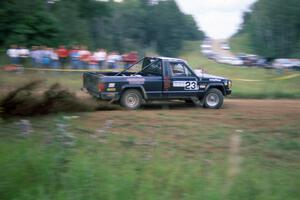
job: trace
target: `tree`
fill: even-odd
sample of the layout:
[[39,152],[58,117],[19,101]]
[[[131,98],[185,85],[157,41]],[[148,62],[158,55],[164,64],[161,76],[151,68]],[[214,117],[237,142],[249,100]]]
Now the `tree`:
[[18,0],[10,0],[1,2],[0,6],[0,45],[6,45],[14,43],[25,45],[40,44],[57,44],[57,36],[59,31],[58,22],[54,16],[47,12],[47,8],[43,1],[39,0],[26,1]]
[[295,55],[300,52],[299,48],[300,40],[300,14],[299,10],[300,6],[300,1],[296,0],[286,0],[283,4],[281,0],[260,0],[254,4],[252,8],[252,12],[249,12],[244,15],[244,22],[240,31],[239,30],[239,34],[245,33],[249,33],[250,37],[250,40],[252,43],[255,51],[259,54],[266,57],[291,57]]
[[28,1],[20,0],[8,0],[0,2],[0,46],[8,45],[13,43],[25,45],[39,45],[56,46],[60,44],[70,45],[79,44],[87,45],[91,48],[97,48],[101,47],[110,50],[117,50],[123,52],[134,50],[142,50],[150,46],[155,48],[160,54],[168,56],[176,56],[182,46],[183,40],[197,40],[202,39],[204,34],[198,28],[192,16],[182,13],[174,0],[170,0],[160,1],[156,4],[149,4],[149,0],[125,0],[120,3],[112,1],[105,2],[94,0],[60,0],[50,5],[46,0],[32,0]]

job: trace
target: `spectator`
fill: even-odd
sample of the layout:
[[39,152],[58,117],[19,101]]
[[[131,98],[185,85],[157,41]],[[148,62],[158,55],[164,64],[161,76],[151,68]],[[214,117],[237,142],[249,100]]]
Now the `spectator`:
[[43,52],[45,51],[42,49],[46,47],[43,46],[39,46],[38,45],[36,54],[37,62],[37,66],[40,67],[42,66],[43,62],[42,63],[43,59]]
[[115,52],[111,52],[107,57],[108,68],[110,69],[114,69],[115,67]]
[[80,68],[80,60],[79,47],[75,46],[74,46],[72,50],[70,52],[71,63],[71,67],[74,69],[76,69]]
[[69,55],[70,57],[70,63],[73,69],[85,68],[86,69],[103,69],[107,63],[110,69],[115,69],[119,67],[119,62],[125,62],[124,67],[125,69],[136,62],[137,62],[138,58],[137,52],[133,51],[129,53],[122,56],[116,51],[111,52],[108,54],[105,49],[98,49],[92,54],[87,48],[87,46],[74,46],[69,52],[63,45],[59,47],[56,51],[52,48],[49,48],[45,46],[32,46],[30,51],[22,45],[19,49],[17,45],[12,45],[7,51],[7,55],[9,56],[11,64],[18,66],[21,62],[24,65],[29,57],[31,58],[31,63],[33,67],[47,67],[58,68],[61,63],[63,68],[67,63]]
[[98,62],[95,57],[94,55],[90,54],[88,60],[89,65],[89,69],[98,69]]
[[51,57],[50,59],[51,55],[51,51],[45,46],[43,46],[41,52],[42,62],[42,66],[47,68],[50,67],[51,63]]
[[23,46],[21,46],[18,51],[20,62],[24,67],[27,62],[27,58],[28,58],[30,53],[28,49]]
[[124,69],[126,69],[131,65],[137,62],[138,60],[138,56],[137,52],[133,51],[132,51],[129,53],[124,55],[123,58],[124,65]]
[[120,53],[114,51],[115,52],[112,52],[108,55],[107,60],[108,66],[110,69],[114,69],[118,68],[118,61],[119,63],[122,59],[122,56],[118,54]]
[[97,62],[100,69],[104,69],[102,68],[104,67],[107,55],[106,51],[103,49],[98,49],[94,54],[95,59]]
[[103,49],[99,49],[94,53],[94,57],[97,62],[100,69],[103,69],[107,55],[106,51]]
[[17,45],[11,45],[11,47],[7,50],[7,54],[10,59],[10,63],[14,65],[19,65],[19,51]]
[[30,55],[29,55],[31,58],[31,63],[33,67],[37,67],[38,65],[38,47],[36,46],[32,46],[30,53]]
[[62,67],[62,68],[66,68],[65,67],[67,61],[68,55],[69,57],[69,53],[68,50],[64,47],[66,46],[61,45],[57,50],[57,54],[59,58],[59,61]]
[[50,67],[55,69],[59,67],[59,58],[57,54],[53,48],[48,48],[48,50],[50,61]]
[[90,55],[91,55],[90,51],[88,51],[86,46],[82,46],[80,51],[79,52],[81,66],[86,69],[88,67]]
[[118,63],[122,61],[122,56],[118,53],[120,52],[116,51],[114,56],[115,64],[115,68],[117,68],[121,65],[118,65],[121,63]]

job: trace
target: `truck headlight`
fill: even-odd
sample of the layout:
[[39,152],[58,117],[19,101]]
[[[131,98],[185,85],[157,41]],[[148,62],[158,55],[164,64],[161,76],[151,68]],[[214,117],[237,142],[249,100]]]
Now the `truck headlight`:
[[230,89],[232,86],[232,81],[229,80],[228,83],[228,88]]

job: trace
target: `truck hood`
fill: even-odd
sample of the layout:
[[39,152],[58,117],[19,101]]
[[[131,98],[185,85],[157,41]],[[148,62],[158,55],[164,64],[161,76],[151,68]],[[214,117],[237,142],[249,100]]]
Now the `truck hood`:
[[223,80],[224,79],[228,79],[220,76],[218,76],[214,75],[205,73],[202,73],[201,70],[195,70],[195,74],[199,77],[201,78],[214,79],[219,79]]
[[199,76],[203,78],[216,79],[226,79],[226,78],[219,76],[209,74],[203,73],[202,76]]

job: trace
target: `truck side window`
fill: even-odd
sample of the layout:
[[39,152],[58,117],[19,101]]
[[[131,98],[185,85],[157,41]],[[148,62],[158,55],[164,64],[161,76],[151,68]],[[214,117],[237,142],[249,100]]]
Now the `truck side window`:
[[143,70],[143,73],[154,76],[162,76],[162,65],[161,61],[154,63],[146,68],[146,69]]
[[188,69],[183,63],[175,62],[170,62],[169,64],[171,72],[172,72],[172,76],[190,76],[192,75],[190,71]]

